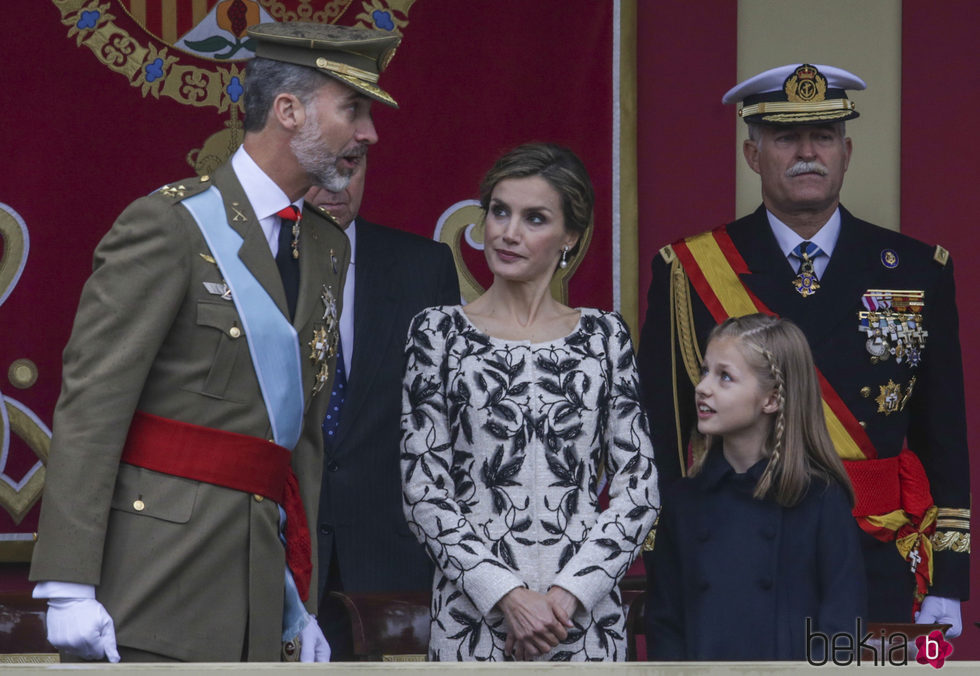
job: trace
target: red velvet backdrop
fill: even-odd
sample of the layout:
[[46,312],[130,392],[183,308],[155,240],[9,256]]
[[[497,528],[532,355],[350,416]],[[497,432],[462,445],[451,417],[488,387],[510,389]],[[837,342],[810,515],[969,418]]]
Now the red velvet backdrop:
[[[980,268],[973,264],[972,251],[978,219],[972,202],[978,176],[977,159],[980,155],[980,137],[976,129],[976,111],[980,109],[980,95],[975,78],[977,5],[969,0],[929,3],[906,0],[903,5],[901,200],[902,231],[930,243],[938,243],[953,252],[961,339],[964,363],[969,447],[980,448],[980,422],[974,417],[980,402],[980,355],[974,348],[980,340],[980,316],[973,307],[980,284]],[[980,568],[974,555],[971,567],[972,600],[963,606],[964,635],[953,640],[956,659],[980,659],[980,629],[975,625],[980,618]],[[973,495],[980,495],[980,463],[974,455],[971,470]]]
[[720,105],[721,96],[736,81],[737,3],[726,0],[701,0],[695,8],[683,0],[638,3],[637,52],[638,93],[637,153],[640,318],[645,316],[650,278],[650,261],[659,248],[677,239],[729,222],[734,217],[735,165],[729,153],[735,142],[735,119],[731,107]]

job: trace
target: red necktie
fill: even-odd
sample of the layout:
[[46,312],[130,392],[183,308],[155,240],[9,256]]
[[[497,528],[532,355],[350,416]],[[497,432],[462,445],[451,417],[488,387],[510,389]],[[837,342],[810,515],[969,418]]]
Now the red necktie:
[[289,205],[275,214],[280,217],[279,248],[276,258],[276,263],[280,273],[285,292],[290,319],[294,318],[298,294],[299,282],[298,250],[295,246],[298,239],[293,227],[300,217],[300,210],[293,205]]

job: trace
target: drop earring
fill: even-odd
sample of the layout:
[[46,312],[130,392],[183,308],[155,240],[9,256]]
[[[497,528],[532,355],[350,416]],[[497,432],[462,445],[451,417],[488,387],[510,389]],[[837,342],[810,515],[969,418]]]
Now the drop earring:
[[568,247],[564,246],[562,249],[560,262],[559,267],[563,269],[567,268],[568,264],[567,257],[568,251]]

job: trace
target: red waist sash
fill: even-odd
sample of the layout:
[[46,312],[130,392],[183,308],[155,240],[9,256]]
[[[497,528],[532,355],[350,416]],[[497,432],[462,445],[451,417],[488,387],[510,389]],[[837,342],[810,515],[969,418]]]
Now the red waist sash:
[[927,476],[919,458],[906,448],[896,457],[855,461],[842,461],[854,488],[856,503],[852,512],[861,528],[881,541],[894,541],[901,555],[910,561],[917,583],[915,606],[917,610],[933,579],[933,550],[930,538],[936,527],[937,509],[934,505]]
[[269,441],[255,437],[181,422],[137,411],[133,418],[121,460],[128,464],[163,473],[266,497],[281,505],[286,513],[286,559],[303,602],[308,599],[312,570],[312,551],[307,521],[296,477],[292,469],[290,451]]

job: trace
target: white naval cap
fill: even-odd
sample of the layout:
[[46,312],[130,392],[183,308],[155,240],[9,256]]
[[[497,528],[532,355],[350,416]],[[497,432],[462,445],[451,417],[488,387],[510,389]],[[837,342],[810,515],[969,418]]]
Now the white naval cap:
[[743,81],[728,91],[722,98],[722,104],[741,102],[738,115],[747,122],[778,125],[822,124],[855,118],[859,116],[853,101],[848,100],[846,89],[863,90],[867,85],[861,78],[843,69],[825,65],[813,65],[804,63],[786,65],[765,71]]

